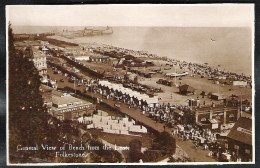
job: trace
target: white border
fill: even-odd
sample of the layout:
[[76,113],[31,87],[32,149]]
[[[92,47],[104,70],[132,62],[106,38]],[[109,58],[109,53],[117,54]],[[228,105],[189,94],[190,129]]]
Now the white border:
[[8,6],[5,7],[6,21],[6,124],[7,122],[6,131],[6,157],[7,165],[12,165],[9,162],[9,116],[8,118],[9,114],[9,102],[8,104],[9,96],[9,78],[8,74],[9,68],[9,58],[8,45],[9,47],[8,42],[8,30],[9,14],[9,10]]
[[[252,24],[252,30],[251,28],[252,34],[252,56],[251,54],[252,60],[252,109],[253,107],[252,114],[252,131],[253,135],[252,140],[253,148],[252,152],[253,158],[252,162],[184,162],[180,163],[156,162],[148,163],[150,162],[142,163],[31,163],[11,164],[9,161],[9,117],[8,119],[9,113],[9,106],[8,102],[9,98],[8,93],[9,85],[8,80],[9,78],[8,73],[9,67],[8,44],[8,30],[9,14],[9,10],[8,6],[29,6],[27,5],[8,5],[5,7],[6,11],[5,10],[6,18],[6,106],[6,123],[7,121],[6,131],[7,135],[6,136],[6,150],[7,152],[6,157],[7,161],[7,165],[12,166],[47,166],[70,165],[228,165],[243,164],[241,165],[249,164],[247,165],[255,164],[255,76],[254,67],[255,69],[254,61],[255,57],[254,52],[255,48],[255,4],[253,3],[246,3],[246,5],[253,5],[254,9],[254,10],[252,10],[254,18],[254,22]],[[242,4],[229,3],[227,4],[175,4],[171,6],[202,6],[225,5],[244,5]],[[134,4],[128,4],[126,5],[137,6],[145,5],[150,6],[154,6],[156,5],[148,4],[140,4],[142,5]],[[158,6],[170,6],[172,5],[166,4],[155,4]],[[68,5],[53,5],[56,6],[70,6]],[[117,4],[116,6],[119,6],[123,4]],[[108,5],[110,6],[114,6],[116,5],[114,4],[112,5]],[[37,5],[29,5],[32,6],[39,6]],[[47,5],[40,5],[43,6],[49,6]]]
[[252,110],[253,108],[252,113],[252,131],[253,135],[252,139],[253,143],[252,141],[253,146],[252,147],[253,151],[252,149],[253,158],[252,162],[255,163],[255,146],[256,148],[255,143],[255,5],[252,6],[254,6],[254,10],[252,11],[254,18],[254,22],[252,22],[252,52],[251,50],[252,54],[251,53],[252,61]]

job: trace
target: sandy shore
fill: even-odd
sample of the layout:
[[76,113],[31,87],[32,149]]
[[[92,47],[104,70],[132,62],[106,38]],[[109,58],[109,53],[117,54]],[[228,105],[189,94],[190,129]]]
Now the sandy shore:
[[[179,80],[179,78],[174,78],[172,79],[168,78],[168,80],[173,82],[179,85],[187,84],[191,86],[196,89],[195,93],[196,94],[187,96],[178,94],[180,88],[178,88],[174,86],[171,87],[160,84],[158,84],[155,82],[162,78],[167,78],[163,75],[166,73],[173,73],[175,72],[175,68],[173,67],[172,66],[170,70],[163,70],[165,68],[170,66],[165,66],[166,62],[167,61],[155,61],[155,65],[154,69],[158,69],[161,68],[165,73],[160,75],[156,74],[152,79],[144,78],[138,82],[154,87],[161,88],[164,92],[157,95],[163,99],[159,101],[161,104],[170,102],[169,103],[181,105],[188,105],[188,99],[192,99],[190,98],[197,99],[198,96],[202,104],[205,101],[206,104],[212,104],[210,103],[214,102],[217,104],[221,102],[221,101],[213,101],[210,99],[206,97],[202,98],[201,93],[203,90],[207,93],[211,92],[212,93],[219,93],[223,95],[225,97],[229,97],[233,94],[241,97],[241,93],[242,95],[242,100],[248,99],[251,103],[252,101],[252,90],[250,87],[244,88],[239,88],[238,86],[228,85],[214,84],[213,80],[209,80],[206,78],[202,78],[199,76],[191,77],[190,75],[180,78],[183,80]],[[176,72],[180,72],[187,71],[189,70],[181,69],[177,66],[176,65]]]
[[[207,78],[202,78],[199,76],[191,77],[190,75],[182,78],[180,81],[179,78],[176,78],[176,82],[178,85],[187,84],[191,86],[196,89],[195,94],[188,96],[181,95],[178,93],[179,89],[174,86],[171,87],[155,83],[161,78],[165,78],[165,73],[169,73],[178,72],[189,71],[185,69],[179,69],[179,66],[173,67],[169,70],[164,70],[164,68],[169,68],[169,66],[166,66],[166,61],[155,59],[151,59],[155,64],[156,66],[144,69],[139,70],[149,72],[153,69],[159,69],[163,70],[163,74],[157,74],[150,78],[140,78],[139,83],[158,88],[160,88],[165,92],[161,93],[158,93],[158,96],[161,97],[160,104],[167,103],[182,105],[188,105],[188,99],[194,98],[195,100],[198,96],[202,105],[205,100],[205,104],[211,104],[212,100],[206,97],[202,98],[201,93],[203,91],[214,93],[220,93],[225,97],[229,97],[233,94],[238,96],[243,100],[247,99],[252,103],[252,90],[250,87],[244,88],[240,88],[237,86],[228,85],[214,84],[212,80],[208,80]],[[68,39],[64,37],[56,36],[50,36],[50,38],[76,43],[81,45],[102,46],[102,44],[94,43],[84,43],[80,40],[74,39]],[[175,78],[171,79],[167,79],[175,83]],[[213,101],[217,104],[221,101]],[[97,68],[100,69],[100,65],[99,64]],[[96,66],[95,63],[91,65]]]

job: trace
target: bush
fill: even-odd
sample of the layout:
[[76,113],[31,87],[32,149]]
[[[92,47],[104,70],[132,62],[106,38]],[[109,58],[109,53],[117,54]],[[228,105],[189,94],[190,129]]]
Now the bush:
[[144,162],[154,162],[158,161],[158,157],[159,158],[162,156],[161,151],[157,150],[146,150],[144,153],[142,158]]

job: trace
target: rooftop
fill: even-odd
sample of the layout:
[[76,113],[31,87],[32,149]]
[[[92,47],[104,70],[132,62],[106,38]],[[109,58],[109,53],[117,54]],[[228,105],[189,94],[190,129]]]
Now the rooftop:
[[248,118],[241,117],[235,124],[227,136],[228,138],[241,142],[245,144],[252,145],[252,120]]
[[222,110],[223,110],[225,107],[227,111],[233,110],[237,110],[237,108],[235,107],[220,105],[218,105],[214,107],[208,106],[210,107],[203,107],[198,109],[199,112],[204,111],[208,111],[212,109],[213,111]]
[[36,47],[32,47],[33,57],[44,57],[47,55],[41,51]]
[[53,91],[52,90],[54,89],[52,87],[42,84],[41,84],[39,88],[41,92]]
[[76,103],[80,103],[84,102],[82,100],[77,98],[70,95],[62,96],[54,95],[53,93],[52,98],[52,102],[55,104],[59,105],[68,104],[73,103],[71,104]]
[[195,91],[196,90],[192,87],[186,84],[185,84],[181,86],[180,85],[179,89],[184,90],[191,92]]
[[49,94],[50,95],[44,94],[45,96],[43,97],[50,99],[50,96],[53,103],[54,104],[60,105],[67,104],[71,104],[69,103],[75,104],[73,103],[86,104],[91,104],[91,103],[78,98],[74,97],[67,93],[65,93],[55,90],[54,89],[50,87],[45,85],[41,85],[40,88],[41,91],[44,92],[48,92]]
[[95,55],[97,56],[90,56],[90,58],[109,58],[109,56],[101,56]]

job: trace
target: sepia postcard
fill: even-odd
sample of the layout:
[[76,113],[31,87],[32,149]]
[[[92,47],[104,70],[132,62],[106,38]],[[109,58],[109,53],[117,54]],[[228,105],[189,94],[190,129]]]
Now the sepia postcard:
[[7,69],[7,165],[67,165],[116,164],[133,165],[216,164],[255,164],[254,86],[254,4],[204,4],[182,5],[128,5],[6,5]]

